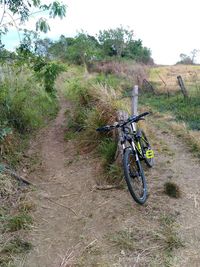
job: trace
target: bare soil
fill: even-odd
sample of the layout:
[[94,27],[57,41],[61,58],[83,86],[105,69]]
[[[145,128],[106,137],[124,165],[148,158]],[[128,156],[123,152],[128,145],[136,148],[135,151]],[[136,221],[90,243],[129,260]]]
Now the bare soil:
[[[31,144],[28,155],[38,153],[41,162],[36,169],[29,172],[29,178],[36,186],[36,190],[32,192],[32,198],[38,208],[33,212],[34,226],[30,233],[30,239],[34,247],[32,251],[20,265],[27,267],[109,266],[189,266],[193,267],[199,266],[200,260],[200,207],[199,203],[200,179],[200,168],[198,160],[193,157],[184,144],[173,135],[170,131],[159,126],[159,119],[155,118],[151,120],[150,132],[155,150],[156,164],[154,168],[146,171],[150,195],[147,202],[144,206],[140,206],[132,200],[126,188],[119,190],[95,190],[98,160],[93,154],[81,154],[77,149],[74,141],[64,141],[67,117],[66,111],[71,105],[61,98],[60,103],[61,107],[57,117],[49,126],[42,130]],[[182,243],[171,251],[169,247],[169,237],[170,233],[166,232],[167,218],[173,218],[176,222],[174,230],[180,237]],[[173,181],[179,185],[181,192],[181,198],[177,199],[171,198],[163,193],[163,186],[166,181]],[[173,232],[174,242],[179,240]],[[157,124],[153,125],[156,119]]]

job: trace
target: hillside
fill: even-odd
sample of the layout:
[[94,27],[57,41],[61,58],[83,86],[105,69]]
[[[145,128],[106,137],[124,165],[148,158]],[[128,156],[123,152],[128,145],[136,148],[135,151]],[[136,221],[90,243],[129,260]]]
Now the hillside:
[[[199,162],[188,150],[187,146],[166,127],[171,119],[157,113],[150,117],[146,126],[154,148],[156,157],[156,167],[146,173],[150,195],[146,205],[142,207],[133,202],[124,183],[121,189],[103,190],[97,190],[96,186],[102,178],[98,176],[99,164],[99,157],[92,152],[87,152],[77,147],[77,142],[68,137],[68,142],[64,141],[65,126],[66,124],[65,109],[70,110],[74,107],[61,97],[61,108],[56,120],[39,134],[33,144],[30,153],[38,152],[41,158],[41,167],[34,172],[30,174],[38,189],[32,196],[37,205],[37,211],[33,214],[36,227],[32,231],[30,238],[33,243],[34,249],[26,258],[25,265],[30,267],[39,266],[178,266],[197,266],[199,259],[199,246],[198,235],[199,213],[198,194],[199,182],[196,175],[200,171]],[[164,193],[164,184],[169,181],[177,184],[180,189],[181,198],[171,198]],[[62,83],[65,79],[65,75],[59,82],[59,86],[63,87]]]

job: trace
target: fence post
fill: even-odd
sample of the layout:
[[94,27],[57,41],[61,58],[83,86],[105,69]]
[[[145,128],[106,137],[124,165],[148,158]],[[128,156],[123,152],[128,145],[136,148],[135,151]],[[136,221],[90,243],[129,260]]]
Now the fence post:
[[132,115],[138,115],[138,85],[135,85],[132,91],[131,107],[131,111]]
[[188,98],[188,93],[185,87],[182,77],[179,75],[178,77],[177,75],[178,83],[179,85],[183,94],[184,98]]

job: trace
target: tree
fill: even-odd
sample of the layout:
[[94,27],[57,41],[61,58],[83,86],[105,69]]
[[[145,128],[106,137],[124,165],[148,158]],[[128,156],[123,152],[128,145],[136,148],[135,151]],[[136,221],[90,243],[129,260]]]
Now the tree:
[[125,52],[125,56],[128,58],[134,59],[134,60],[139,62],[146,63],[152,62],[151,55],[151,51],[147,47],[143,47],[141,38],[137,40],[131,40],[128,44]]
[[50,58],[55,59],[59,59],[63,61],[66,60],[67,48],[70,45],[74,44],[74,38],[67,38],[63,35],[61,35],[58,41],[56,41],[52,42],[51,46],[49,47],[48,52],[50,56]]
[[142,42],[140,39],[136,40],[134,40],[134,34],[132,30],[126,29],[121,26],[117,28],[101,31],[99,33],[98,38],[100,46],[102,49],[104,58],[106,56],[117,57],[119,58],[124,57],[129,59],[133,59],[140,62],[147,63],[152,62],[150,49],[143,47]]
[[95,38],[95,37],[89,35],[83,32],[81,32],[76,36],[71,44],[67,46],[66,56],[67,57],[65,58],[74,63],[79,64],[85,65],[86,69],[90,61],[98,58],[100,54],[100,51],[98,46],[98,42]]
[[105,55],[110,56],[116,56],[120,57],[123,55],[128,43],[133,40],[133,31],[129,31],[121,26],[115,29],[111,29],[102,31],[99,32],[98,38],[99,42],[102,47],[103,51],[104,51]]
[[[33,14],[34,14],[46,11],[49,15],[49,17],[53,18],[58,17],[62,18],[65,16],[66,12],[66,6],[62,4],[58,1],[54,1],[51,3],[47,5],[42,3],[41,0],[0,0],[0,7],[2,8],[3,12],[1,17],[0,18],[0,43],[2,35],[7,33],[9,29],[10,26],[14,26],[18,29],[19,28],[17,23],[19,22],[23,24],[28,21],[32,13]],[[47,32],[50,28],[46,19],[42,17],[40,17],[36,23],[35,28],[36,32],[37,31]],[[10,21],[5,21],[6,16],[10,18]]]
[[35,49],[34,49],[36,54],[39,56],[47,58],[50,58],[50,55],[49,50],[52,45],[53,41],[48,38],[44,38],[46,39],[40,39],[36,40],[35,45]]
[[193,62],[191,58],[189,58],[191,57],[183,53],[180,54],[180,59],[182,59],[178,62],[176,63],[179,64],[189,64],[187,65],[192,64],[193,64]]
[[192,58],[191,56],[192,64],[195,64],[195,62],[197,55],[200,51],[200,50],[196,49],[193,49],[191,52]]

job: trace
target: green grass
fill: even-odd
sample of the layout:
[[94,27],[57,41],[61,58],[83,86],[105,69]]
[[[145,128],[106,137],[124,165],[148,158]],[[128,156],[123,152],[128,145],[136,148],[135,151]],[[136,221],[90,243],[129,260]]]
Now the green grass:
[[114,140],[110,138],[106,138],[105,140],[103,139],[98,147],[98,150],[101,157],[105,160],[108,165],[109,165],[114,162],[115,155],[117,147],[117,142]]
[[31,224],[33,223],[33,219],[32,218],[29,214],[25,213],[22,213],[6,218],[6,222],[4,226],[4,231],[13,232],[23,229],[29,229]]
[[140,99],[140,103],[144,105],[148,105],[156,109],[161,112],[170,112],[175,115],[175,118],[179,121],[185,122],[191,130],[200,130],[200,94],[193,95],[187,99],[184,99],[182,95],[178,94],[177,95],[171,96],[169,98],[165,95],[159,95],[155,96],[149,95],[142,95]]

